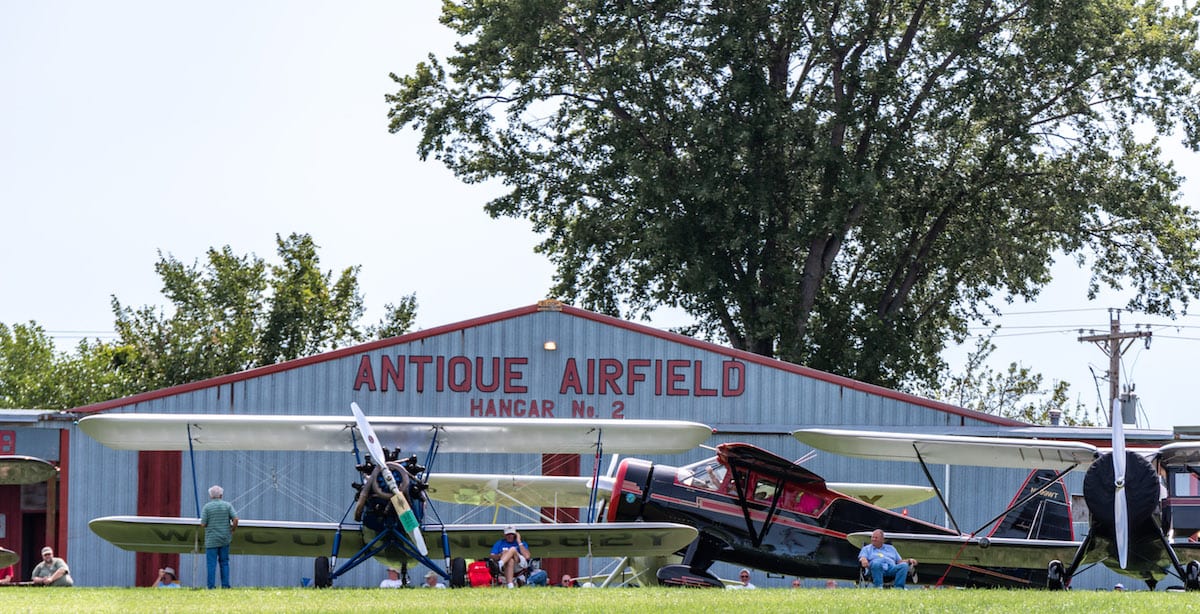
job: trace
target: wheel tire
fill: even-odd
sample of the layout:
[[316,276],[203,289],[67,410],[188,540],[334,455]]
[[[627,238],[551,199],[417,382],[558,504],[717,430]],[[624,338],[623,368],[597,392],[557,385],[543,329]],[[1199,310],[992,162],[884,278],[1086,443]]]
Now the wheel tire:
[[1186,565],[1185,589],[1189,591],[1195,591],[1200,590],[1200,562],[1193,560]]
[[1061,561],[1054,560],[1049,563],[1047,571],[1047,588],[1050,590],[1066,590],[1065,568]]
[[465,559],[460,557],[452,558],[450,573],[450,588],[462,588],[466,586],[466,569],[467,565]]
[[332,586],[331,572],[329,558],[324,556],[316,557],[314,564],[314,586],[318,588],[328,588]]

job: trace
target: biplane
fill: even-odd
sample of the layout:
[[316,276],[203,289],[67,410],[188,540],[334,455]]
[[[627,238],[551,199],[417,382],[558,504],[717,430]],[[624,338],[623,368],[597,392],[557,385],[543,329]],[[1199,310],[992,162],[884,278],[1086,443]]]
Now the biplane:
[[[48,461],[35,457],[16,455],[0,456],[0,486],[29,484],[48,481],[57,475],[58,468]],[[20,559],[19,555],[15,552],[6,548],[0,547],[0,569],[17,564]]]
[[[659,563],[655,576],[661,585],[722,587],[723,583],[708,570],[717,561],[788,575],[859,581],[858,547],[846,540],[850,534],[882,528],[885,532],[951,537],[958,532],[850,496],[803,466],[746,443],[727,443],[716,446],[717,457],[678,468],[637,459],[624,459],[615,473],[606,517],[613,523],[640,521],[681,524],[695,527],[700,533],[675,564],[662,559],[641,564]],[[1053,541],[1072,537],[1069,513],[1045,513],[1048,501],[1067,495],[1061,481],[1049,483],[1047,473],[1034,471],[992,532],[997,537],[1024,535],[1029,528],[1020,519],[1031,519],[1038,534]],[[987,587],[1024,587],[1044,585],[1047,570],[1012,569],[953,563],[930,564],[920,561],[921,574],[941,576],[951,585]],[[924,489],[904,486],[868,485],[840,485],[884,505],[899,507],[924,500],[932,495]]]
[[[1083,495],[1088,508],[1090,529],[1082,541],[1049,542],[1026,535],[1018,538],[964,534],[931,536],[914,532],[889,532],[889,540],[905,553],[922,561],[950,565],[1000,566],[1013,569],[1043,569],[1048,589],[1065,589],[1082,566],[1101,562],[1115,572],[1144,581],[1151,590],[1167,576],[1179,578],[1187,590],[1200,590],[1200,544],[1191,539],[1174,540],[1169,518],[1172,499],[1163,495],[1167,485],[1159,477],[1191,479],[1193,486],[1200,466],[1200,442],[1174,442],[1155,449],[1127,450],[1119,410],[1113,423],[1112,449],[1103,449],[1081,442],[1029,439],[923,435],[804,428],[794,433],[795,438],[815,448],[848,456],[873,459],[995,467],[1033,467],[1056,470],[1058,476],[1074,469],[1086,470],[1083,482]],[[1195,531],[1194,495],[1176,527]],[[847,538],[858,545],[870,536],[852,533]]]
[[[125,450],[278,450],[354,452],[360,482],[354,483],[354,502],[341,522],[298,522],[240,519],[230,553],[314,557],[314,584],[324,588],[358,565],[372,558],[394,568],[416,561],[435,571],[455,586],[464,586],[465,558],[486,558],[504,524],[446,524],[427,513],[430,503],[427,493],[432,464],[439,453],[665,453],[688,452],[711,435],[711,427],[698,423],[654,420],[514,419],[383,417],[368,418],[352,403],[353,417],[190,414],[108,414],[85,417],[78,424],[85,433],[110,448]],[[623,556],[631,552],[660,556],[685,548],[697,535],[694,527],[672,523],[598,523],[518,524],[517,528],[539,557]],[[116,516],[93,519],[88,525],[97,535],[123,549],[140,552],[188,553],[204,551],[198,518]],[[440,563],[431,559],[430,551],[442,553]],[[423,465],[413,452],[426,451]]]

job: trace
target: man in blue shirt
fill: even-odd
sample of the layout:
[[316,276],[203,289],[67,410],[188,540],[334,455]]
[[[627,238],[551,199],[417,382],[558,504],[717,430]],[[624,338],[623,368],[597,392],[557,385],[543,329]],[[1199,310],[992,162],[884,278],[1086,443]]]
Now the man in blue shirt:
[[501,572],[504,576],[504,580],[508,588],[514,588],[514,575],[518,574],[528,566],[530,558],[530,552],[527,543],[521,540],[520,536],[514,526],[510,525],[504,528],[504,537],[495,544],[491,552],[491,557],[497,564]]
[[895,548],[891,544],[884,544],[885,534],[880,528],[872,532],[871,542],[862,547],[859,554],[859,561],[862,567],[869,570],[875,587],[881,588],[885,579],[894,578],[894,587],[900,589],[904,588],[910,566],[915,566],[917,562],[913,559],[902,559]]

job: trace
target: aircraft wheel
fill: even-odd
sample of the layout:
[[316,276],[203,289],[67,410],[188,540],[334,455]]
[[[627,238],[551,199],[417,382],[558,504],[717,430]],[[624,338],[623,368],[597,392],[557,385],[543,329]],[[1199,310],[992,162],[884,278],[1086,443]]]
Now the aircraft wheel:
[[456,557],[451,560],[450,579],[450,588],[462,588],[466,586],[466,569],[467,565],[465,559],[460,557]]
[[1047,572],[1047,588],[1050,590],[1066,590],[1066,585],[1065,568],[1061,561],[1057,560],[1053,560],[1049,564]]
[[331,572],[329,558],[324,556],[316,557],[314,564],[314,586],[318,588],[327,588],[332,586]]
[[1186,590],[1193,591],[1200,590],[1200,562],[1193,560],[1186,565],[1185,588]]

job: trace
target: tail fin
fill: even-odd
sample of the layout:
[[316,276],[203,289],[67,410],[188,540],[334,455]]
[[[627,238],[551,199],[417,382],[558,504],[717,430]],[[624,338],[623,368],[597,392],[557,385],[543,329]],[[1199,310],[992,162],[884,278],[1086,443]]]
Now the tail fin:
[[[1072,521],[1071,500],[1061,477],[1039,494],[1011,510],[1001,518],[989,537],[1036,539],[1073,540],[1074,532]],[[1031,472],[1026,480],[1014,497],[1010,505],[1015,505],[1044,487],[1055,478],[1056,471],[1042,469]]]

